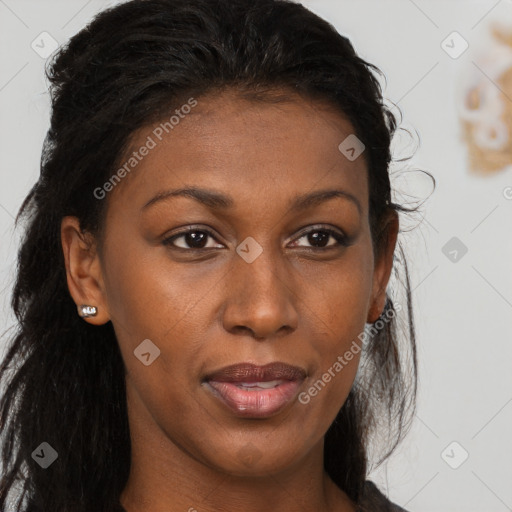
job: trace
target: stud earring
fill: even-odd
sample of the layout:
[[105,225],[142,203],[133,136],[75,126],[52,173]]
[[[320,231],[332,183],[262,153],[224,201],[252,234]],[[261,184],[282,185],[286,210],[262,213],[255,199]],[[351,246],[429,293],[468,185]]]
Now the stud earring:
[[83,318],[91,317],[97,315],[97,308],[94,306],[86,305],[82,305],[80,306],[79,307],[79,315]]

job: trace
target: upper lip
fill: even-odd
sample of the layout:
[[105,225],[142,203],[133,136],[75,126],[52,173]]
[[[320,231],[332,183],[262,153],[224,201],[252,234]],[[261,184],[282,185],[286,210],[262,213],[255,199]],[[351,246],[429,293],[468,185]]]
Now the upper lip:
[[306,372],[303,368],[282,362],[273,362],[262,366],[258,366],[251,363],[241,363],[228,366],[208,375],[205,380],[210,380],[222,382],[267,382],[275,380],[291,380],[289,381],[303,380],[306,376]]

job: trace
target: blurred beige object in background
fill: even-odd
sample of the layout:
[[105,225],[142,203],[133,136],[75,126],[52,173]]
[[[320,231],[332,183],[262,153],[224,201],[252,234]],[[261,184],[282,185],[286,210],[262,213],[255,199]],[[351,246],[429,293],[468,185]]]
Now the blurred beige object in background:
[[473,47],[474,58],[462,83],[462,90],[459,96],[459,114],[462,121],[462,136],[468,148],[468,159],[471,172],[485,175],[504,170],[508,166],[512,166],[512,25],[506,27],[494,21],[488,28],[488,36],[484,44],[478,48],[479,54],[475,54]]

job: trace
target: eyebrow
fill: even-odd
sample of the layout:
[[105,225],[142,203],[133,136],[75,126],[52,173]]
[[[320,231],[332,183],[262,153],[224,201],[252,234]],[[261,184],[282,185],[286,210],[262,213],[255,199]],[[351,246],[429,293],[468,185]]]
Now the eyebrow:
[[[212,209],[227,209],[234,206],[234,201],[232,197],[223,194],[215,191],[196,187],[187,187],[178,189],[164,191],[159,193],[143,205],[141,210],[145,210],[155,204],[173,197],[189,197]],[[295,211],[313,207],[333,198],[343,198],[349,200],[356,205],[360,214],[362,213],[362,208],[358,199],[352,194],[346,191],[339,189],[324,189],[296,196],[291,200],[290,209]]]

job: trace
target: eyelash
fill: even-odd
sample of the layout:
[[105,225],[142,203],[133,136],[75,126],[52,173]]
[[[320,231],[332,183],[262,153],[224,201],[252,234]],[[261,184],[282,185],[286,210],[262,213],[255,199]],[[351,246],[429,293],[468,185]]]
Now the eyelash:
[[[297,238],[293,239],[296,241],[310,234],[319,232],[326,233],[331,236],[336,240],[336,244],[330,245],[323,247],[317,247],[311,246],[307,247],[299,246],[308,250],[317,251],[324,251],[348,245],[348,238],[339,232],[329,227],[315,227],[306,231],[302,231]],[[205,233],[207,237],[216,240],[215,236],[207,229],[191,226],[190,227],[163,240],[162,243],[175,249],[188,252],[197,252],[209,250],[214,248],[186,248],[174,246],[174,241],[191,233]]]

